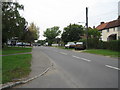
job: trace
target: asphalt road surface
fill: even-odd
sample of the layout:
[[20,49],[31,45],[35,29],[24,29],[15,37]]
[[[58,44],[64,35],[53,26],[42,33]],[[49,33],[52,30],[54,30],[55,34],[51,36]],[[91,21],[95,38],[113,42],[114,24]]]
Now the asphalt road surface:
[[116,67],[118,67],[118,59],[116,58],[112,58],[104,56],[96,55],[87,53],[83,53],[78,51],[65,50],[52,47],[35,47],[37,48],[45,54],[54,64],[54,66],[44,75],[30,82],[23,85],[20,85],[16,88],[118,88],[118,72],[120,69]]

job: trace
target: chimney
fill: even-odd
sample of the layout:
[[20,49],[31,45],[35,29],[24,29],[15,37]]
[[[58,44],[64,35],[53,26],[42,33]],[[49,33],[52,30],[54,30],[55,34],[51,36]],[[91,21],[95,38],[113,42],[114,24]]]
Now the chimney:
[[93,26],[93,29],[95,29],[95,26]]
[[99,23],[102,24],[104,24],[104,22]]

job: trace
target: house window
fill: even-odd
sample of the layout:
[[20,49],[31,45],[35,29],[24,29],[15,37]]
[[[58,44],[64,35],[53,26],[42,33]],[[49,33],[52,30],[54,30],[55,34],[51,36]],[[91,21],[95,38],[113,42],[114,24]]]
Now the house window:
[[109,29],[107,29],[107,32],[109,32]]

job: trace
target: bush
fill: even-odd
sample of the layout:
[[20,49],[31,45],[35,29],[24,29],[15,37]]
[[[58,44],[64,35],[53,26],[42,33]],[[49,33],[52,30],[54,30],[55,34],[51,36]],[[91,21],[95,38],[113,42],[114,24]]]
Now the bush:
[[[120,40],[116,40],[108,41],[107,42],[99,40],[96,38],[92,39],[88,39],[88,49],[106,49],[116,51],[120,51],[119,44],[120,46]],[[85,43],[86,45],[86,39],[80,39],[82,40],[78,40]]]
[[104,41],[99,41],[99,49],[106,49],[116,51],[120,51],[119,47],[120,43],[120,40],[111,40],[113,41],[102,42]]
[[116,51],[120,51],[119,48],[119,46],[120,40],[115,40],[107,42],[107,47],[106,48],[110,50]]

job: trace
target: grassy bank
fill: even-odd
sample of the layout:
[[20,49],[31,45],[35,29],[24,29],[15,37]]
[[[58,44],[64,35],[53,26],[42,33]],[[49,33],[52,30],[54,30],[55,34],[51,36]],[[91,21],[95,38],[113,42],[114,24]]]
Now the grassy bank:
[[[87,50],[82,50],[82,52],[96,54],[106,56],[116,57],[120,57],[120,53],[116,51],[109,50],[103,49],[89,49]],[[61,47],[60,46],[56,48],[58,48],[68,50],[74,50],[74,48],[70,49],[69,48]]]
[[91,49],[83,51],[84,52],[96,54],[102,55],[106,56],[117,57],[119,56],[120,58],[120,55],[118,53],[120,52],[110,50],[100,49]]
[[31,48],[19,47],[6,47],[8,48],[3,48],[2,51],[2,55],[12,54],[16,53],[20,53],[31,52]]
[[[23,77],[26,77],[28,74],[29,76],[29,74],[31,70],[30,71],[31,61],[32,55],[30,54],[19,54],[21,55],[16,55],[2,56],[2,83],[4,83],[14,81]],[[16,47],[9,48],[11,47],[7,48],[4,48],[2,52],[4,55],[16,53],[31,52],[32,48],[28,48]]]

